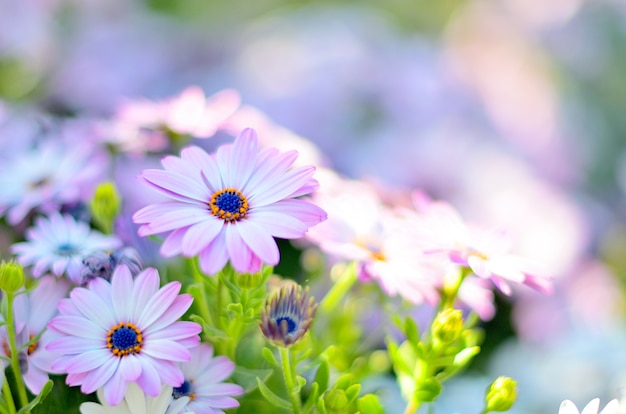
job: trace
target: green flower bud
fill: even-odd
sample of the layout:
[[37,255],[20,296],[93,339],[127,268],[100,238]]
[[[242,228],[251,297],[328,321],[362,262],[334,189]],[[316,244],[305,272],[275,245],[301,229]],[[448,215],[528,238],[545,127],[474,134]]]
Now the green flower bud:
[[453,309],[446,309],[438,313],[432,325],[432,330],[433,338],[437,341],[444,344],[450,344],[460,337],[464,328],[464,323],[461,310]]
[[517,385],[515,381],[508,377],[500,376],[489,387],[486,394],[486,406],[487,412],[501,412],[508,411],[512,406],[516,400],[517,396]]
[[119,212],[121,207],[121,200],[115,186],[112,182],[101,183],[96,189],[91,204],[91,209],[94,222],[101,228],[104,233],[111,233],[113,228],[113,223]]
[[342,389],[332,389],[325,392],[323,397],[324,401],[324,405],[328,414],[336,414],[343,413],[346,411],[349,402],[344,390]]
[[424,402],[433,402],[439,395],[441,393],[442,387],[441,383],[434,378],[429,378],[417,382],[415,391],[414,396],[417,401]]
[[264,277],[262,273],[256,273],[252,274],[248,273],[241,274],[237,273],[235,276],[235,281],[237,285],[241,288],[246,289],[254,289],[260,286],[264,282]]
[[8,293],[14,293],[18,291],[24,284],[24,271],[22,265],[18,263],[12,261],[7,263],[3,261],[0,265],[0,289],[1,289]]

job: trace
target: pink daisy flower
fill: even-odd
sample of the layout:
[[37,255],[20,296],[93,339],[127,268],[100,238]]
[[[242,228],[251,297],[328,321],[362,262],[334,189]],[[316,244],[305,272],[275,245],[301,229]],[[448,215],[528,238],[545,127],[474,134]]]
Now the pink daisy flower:
[[511,246],[511,241],[504,232],[494,231],[476,226],[467,225],[456,210],[446,202],[432,202],[421,195],[415,195],[416,208],[422,213],[423,221],[421,225],[426,253],[434,253],[441,252],[446,253],[452,262],[471,269],[474,274],[482,278],[489,279],[506,295],[513,293],[508,282],[513,282],[526,285],[546,293],[550,293],[552,289],[551,281],[540,268],[540,266],[529,259],[509,253]]
[[92,253],[115,249],[121,246],[121,242],[116,236],[108,236],[90,228],[87,223],[75,220],[72,216],[54,212],[48,217],[37,217],[34,227],[29,228],[26,232],[26,241],[12,244],[12,252],[17,255],[18,261],[25,266],[33,265],[32,273],[34,277],[39,277],[49,270],[59,277],[64,274],[76,284],[80,281],[83,268],[82,260]]
[[309,194],[318,188],[318,182],[311,177],[316,169],[312,166],[291,168],[297,156],[296,151],[282,153],[272,148],[259,150],[257,135],[253,129],[246,129],[238,135],[233,144],[223,145],[212,155],[195,146],[184,148],[180,157],[168,156],[161,161],[166,170],[145,170],[140,177],[173,201],[146,206],[134,214],[133,219],[136,223],[142,223],[138,233],[143,236],[172,231],[161,247],[161,252],[166,258],[181,254],[188,257],[198,256],[201,269],[208,274],[214,274],[221,270],[229,260],[237,272],[243,273],[260,271],[262,263],[276,265],[279,261],[279,249],[273,238],[293,239],[302,238],[310,227],[326,219],[326,213],[315,205],[298,197]]
[[198,345],[201,326],[195,323],[177,320],[185,313],[192,303],[192,297],[187,294],[178,295],[182,285],[178,282],[171,282],[159,289],[159,275],[155,269],[149,268],[142,272],[134,279],[125,264],[115,270],[110,283],[99,277],[90,282],[89,288],[75,288],[70,294],[70,298],[62,300],[59,305],[59,315],[49,322],[48,327],[62,336],[50,342],[45,349],[63,355],[52,364],[52,369],[68,374],[65,382],[71,386],[80,385],[83,393],[89,394],[102,387],[105,400],[110,406],[120,403],[125,395],[128,383],[136,382],[147,395],[155,397],[160,394],[162,384],[178,387],[183,383],[184,377],[177,363],[190,360],[190,348]]
[[235,368],[235,364],[225,356],[214,356],[212,346],[204,343],[191,350],[191,359],[187,362],[180,365],[186,380],[182,385],[173,389],[173,395],[176,401],[181,398],[188,397],[189,401],[185,406],[183,412],[193,411],[197,414],[224,414],[223,410],[238,407],[240,402],[231,397],[243,395],[243,388],[236,384],[223,382],[232,374]]
[[[63,279],[58,279],[52,276],[44,276],[39,281],[37,287],[28,293],[18,295],[15,299],[14,305],[15,311],[16,345],[23,348],[23,354],[25,364],[22,368],[25,384],[33,394],[37,395],[49,378],[48,374],[54,372],[51,367],[53,362],[60,356],[45,349],[47,345],[57,335],[46,329],[46,325],[57,313],[57,306],[60,300],[66,296],[70,289],[70,283]],[[0,331],[0,343],[8,349],[8,340],[6,326],[1,326]],[[3,360],[1,365],[6,366],[7,362]],[[36,341],[28,343],[37,337]]]

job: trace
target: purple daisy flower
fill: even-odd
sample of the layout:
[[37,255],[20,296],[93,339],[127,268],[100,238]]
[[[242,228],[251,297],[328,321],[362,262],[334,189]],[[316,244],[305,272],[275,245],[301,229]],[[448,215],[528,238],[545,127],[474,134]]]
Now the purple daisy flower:
[[[39,394],[43,386],[49,378],[48,374],[54,372],[51,368],[52,363],[60,356],[45,349],[46,345],[55,338],[56,334],[46,329],[47,324],[57,313],[57,303],[66,296],[70,288],[70,283],[63,279],[58,279],[52,276],[44,276],[39,280],[39,284],[30,292],[17,295],[14,304],[15,311],[16,343],[17,347],[23,349],[20,353],[20,360],[25,383],[29,390],[35,395]],[[6,327],[2,326],[0,330],[0,343],[7,347],[8,341]],[[3,360],[1,365],[5,367],[9,362]]]
[[197,147],[186,147],[181,153],[181,157],[168,156],[161,161],[166,170],[145,170],[140,177],[173,201],[150,205],[135,213],[133,221],[143,224],[138,233],[143,236],[172,231],[161,247],[161,253],[168,257],[180,254],[189,257],[199,255],[200,268],[208,274],[215,274],[223,268],[229,259],[236,271],[243,273],[260,271],[262,263],[276,265],[279,261],[279,249],[273,238],[295,239],[303,237],[308,228],[326,219],[326,214],[320,207],[296,197],[308,194],[317,189],[319,183],[311,177],[316,169],[312,166],[291,168],[297,156],[296,151],[282,153],[272,148],[259,150],[257,134],[253,129],[246,129],[238,135],[233,144],[223,145],[212,155]]
[[63,355],[53,363],[52,368],[67,374],[66,383],[71,386],[81,385],[81,391],[88,394],[103,386],[103,395],[109,405],[120,403],[130,382],[136,382],[147,395],[156,396],[160,393],[162,383],[176,387],[184,383],[184,377],[177,363],[190,360],[190,348],[198,345],[201,326],[193,322],[177,321],[191,305],[192,297],[187,294],[178,295],[182,284],[178,282],[171,282],[159,289],[159,276],[156,269],[149,268],[140,273],[134,281],[129,270],[124,264],[115,270],[110,283],[99,277],[90,282],[89,288],[75,288],[70,294],[70,298],[62,300],[59,305],[59,315],[50,321],[47,327],[63,336],[50,342],[46,349]]
[[62,215],[57,212],[52,212],[48,218],[38,217],[35,222],[35,226],[30,228],[26,232],[27,241],[12,244],[12,252],[18,256],[18,260],[23,266],[33,265],[32,273],[34,277],[39,277],[47,271],[52,271],[57,277],[65,273],[74,283],[80,282],[84,258],[93,253],[121,247],[121,242],[116,236],[108,236],[91,229],[87,223],[79,221],[68,215]]
[[189,401],[183,411],[187,412],[192,411],[198,414],[224,414],[223,409],[228,409],[240,406],[239,402],[231,397],[243,395],[243,388],[236,384],[222,382],[231,375],[235,368],[235,364],[225,356],[213,356],[213,347],[209,344],[204,343],[191,350],[191,360],[180,365],[185,377],[183,384],[173,389],[173,398],[178,399],[189,396]]

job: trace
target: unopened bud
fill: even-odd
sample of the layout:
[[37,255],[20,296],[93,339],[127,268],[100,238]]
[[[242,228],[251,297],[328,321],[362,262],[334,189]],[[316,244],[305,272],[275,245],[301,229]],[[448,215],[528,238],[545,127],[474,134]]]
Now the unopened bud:
[[324,403],[326,410],[329,414],[337,414],[346,412],[347,407],[349,402],[344,390],[342,389],[334,389],[327,391],[324,395]]
[[96,189],[91,205],[93,219],[103,232],[109,234],[112,232],[113,226],[113,222],[119,213],[121,205],[121,200],[115,186],[112,182],[108,182],[99,185]]
[[438,397],[442,390],[442,386],[440,382],[433,378],[430,378],[423,380],[416,382],[415,398],[417,401],[426,402],[432,402]]
[[24,284],[24,271],[22,265],[18,263],[12,261],[10,262],[3,262],[0,265],[0,289],[1,289],[8,293],[14,293],[18,291]]
[[516,400],[517,396],[517,382],[508,377],[500,376],[489,387],[486,394],[486,412],[499,412],[508,411],[512,406]]
[[441,343],[446,344],[450,344],[460,337],[464,329],[464,325],[462,313],[460,310],[452,309],[446,309],[438,313],[432,325],[432,332],[435,339]]

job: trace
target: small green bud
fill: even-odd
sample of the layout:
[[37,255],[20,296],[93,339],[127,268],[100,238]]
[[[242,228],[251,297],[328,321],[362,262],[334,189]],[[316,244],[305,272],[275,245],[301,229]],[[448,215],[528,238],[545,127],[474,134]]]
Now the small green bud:
[[464,323],[462,313],[460,310],[452,309],[446,309],[438,313],[432,325],[432,330],[433,338],[443,344],[450,344],[460,337],[464,328]]
[[241,274],[237,273],[235,276],[235,281],[238,286],[243,289],[254,289],[260,286],[264,282],[264,277],[262,273],[256,273],[252,274],[248,273]]
[[375,394],[367,394],[357,400],[357,408],[361,414],[384,414],[384,409],[378,398]]
[[487,412],[501,412],[508,411],[512,406],[516,400],[517,396],[517,382],[508,377],[500,376],[489,387],[486,394],[486,408]]
[[429,378],[417,382],[415,391],[414,396],[417,401],[424,402],[433,402],[439,395],[441,393],[442,387],[441,383],[434,378]]
[[18,263],[12,261],[7,263],[3,261],[0,265],[0,289],[1,289],[8,293],[14,293],[18,291],[24,284],[24,271],[22,265]]
[[323,396],[324,401],[324,405],[326,410],[329,414],[337,414],[346,412],[349,402],[348,397],[343,389],[333,389],[325,392]]
[[110,182],[100,184],[96,189],[91,204],[91,210],[94,221],[101,229],[105,233],[111,233],[113,229],[113,222],[119,213],[121,206],[121,200],[114,183]]

